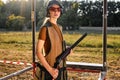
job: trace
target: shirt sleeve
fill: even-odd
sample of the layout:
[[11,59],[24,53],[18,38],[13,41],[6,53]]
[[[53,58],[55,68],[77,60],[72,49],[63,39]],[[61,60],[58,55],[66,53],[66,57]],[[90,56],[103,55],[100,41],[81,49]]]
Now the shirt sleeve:
[[45,41],[46,39],[46,34],[47,30],[46,32],[46,27],[42,27],[39,32],[38,39],[40,39]]

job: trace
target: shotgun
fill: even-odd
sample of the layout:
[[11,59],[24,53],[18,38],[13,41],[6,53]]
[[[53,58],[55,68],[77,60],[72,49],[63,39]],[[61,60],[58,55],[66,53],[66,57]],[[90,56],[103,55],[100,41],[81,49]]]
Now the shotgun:
[[70,52],[73,48],[79,44],[79,42],[83,40],[87,35],[87,33],[84,33],[75,43],[64,51],[56,58],[56,62],[54,64],[54,68],[57,68],[59,64],[61,61],[62,60],[66,58],[70,53]]

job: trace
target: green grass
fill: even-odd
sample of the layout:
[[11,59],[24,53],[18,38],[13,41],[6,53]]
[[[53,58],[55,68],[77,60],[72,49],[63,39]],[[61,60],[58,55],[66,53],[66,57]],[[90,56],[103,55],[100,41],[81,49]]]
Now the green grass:
[[[30,32],[6,32],[8,33],[2,32],[4,33],[0,33],[0,48],[6,48],[4,49],[9,48],[12,46],[14,46],[11,48],[14,48],[18,46],[18,48],[23,49],[23,50],[25,49],[29,49],[33,48],[29,46],[32,46],[32,33]],[[102,43],[103,39],[102,41],[102,35],[100,34],[88,34],[88,36],[77,46],[82,47],[88,47],[92,48],[90,47],[97,48],[101,48],[103,44]],[[119,42],[120,38],[120,35],[113,35],[111,34],[107,36],[107,47],[110,48],[120,48],[120,40]],[[64,38],[67,43],[67,45],[70,45],[74,43],[81,35],[82,34],[70,34],[66,33],[65,35],[64,33]],[[39,36],[37,36],[38,32],[36,35],[36,39],[37,41],[37,37]],[[25,45],[27,46],[24,46]]]
[[[28,62],[32,63],[32,33],[30,32],[0,32],[0,59],[3,60],[19,61]],[[72,61],[82,62],[97,63],[102,63],[102,54],[103,52],[102,47],[103,45],[102,34],[88,34],[78,45],[78,46],[73,49],[73,54],[70,54],[67,59],[67,60]],[[118,80],[120,78],[120,74],[117,73],[120,73],[120,35],[116,34],[108,34],[107,37],[107,64],[108,68],[107,79],[110,80]],[[67,45],[71,45],[83,34],[71,34],[68,33],[64,34],[64,40],[66,41]],[[0,71],[8,73],[11,73],[15,71],[7,68],[10,67],[8,65],[4,65],[0,63]],[[72,75],[75,79],[78,78],[77,80],[84,79],[82,78],[81,77],[86,77],[81,73],[77,73],[75,74],[73,73],[68,75],[71,77]],[[94,80],[94,78],[89,77],[89,79],[88,78],[89,75],[90,77],[90,74],[86,74],[85,72],[85,75],[87,75],[87,80],[92,80]],[[38,32],[36,34],[36,41],[37,43]],[[80,77],[78,77],[79,75],[83,75]],[[16,69],[18,69],[17,66]],[[0,77],[2,76],[1,74]],[[84,80],[86,80],[85,78]],[[7,67],[4,67],[5,66]]]
[[32,33],[28,32],[8,32],[6,33],[0,33],[0,48],[3,49],[9,49],[13,50],[11,49],[20,50],[31,50],[32,48],[32,43],[31,45],[32,41]]

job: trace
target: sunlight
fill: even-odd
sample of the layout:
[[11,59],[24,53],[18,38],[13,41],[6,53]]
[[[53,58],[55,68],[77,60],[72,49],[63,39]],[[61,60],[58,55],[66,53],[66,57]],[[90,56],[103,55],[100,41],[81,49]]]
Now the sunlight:
[[[1,0],[5,3],[8,1],[6,0]],[[22,0],[17,0],[20,1]],[[27,1],[29,0],[24,0]],[[13,0],[11,0],[11,1],[12,1]]]
[[7,0],[1,0],[5,3],[6,3]]

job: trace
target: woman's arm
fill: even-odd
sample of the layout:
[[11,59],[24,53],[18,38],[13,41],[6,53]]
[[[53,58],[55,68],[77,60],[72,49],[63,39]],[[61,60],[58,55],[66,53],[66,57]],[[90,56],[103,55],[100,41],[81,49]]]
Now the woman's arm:
[[38,58],[47,71],[49,72],[54,79],[56,79],[58,75],[58,70],[51,67],[47,62],[45,58],[42,53],[43,46],[45,42],[44,40],[38,40],[37,47],[37,51],[36,49]]

